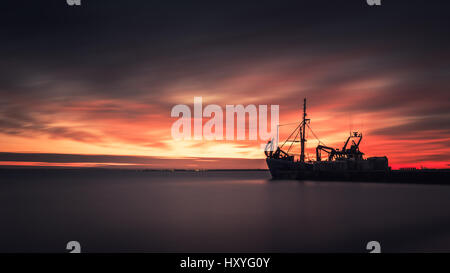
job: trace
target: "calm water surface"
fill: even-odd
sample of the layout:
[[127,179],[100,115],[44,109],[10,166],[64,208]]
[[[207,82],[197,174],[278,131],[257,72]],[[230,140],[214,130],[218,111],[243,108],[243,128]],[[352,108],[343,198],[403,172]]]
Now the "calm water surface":
[[271,181],[269,172],[262,171],[238,171],[197,173],[193,172],[149,172],[122,170],[0,170],[0,252],[65,252],[66,242],[74,240],[81,242],[83,252],[355,252],[365,252],[366,243],[373,240],[380,241],[383,252],[412,251],[450,251],[450,186],[327,182]]

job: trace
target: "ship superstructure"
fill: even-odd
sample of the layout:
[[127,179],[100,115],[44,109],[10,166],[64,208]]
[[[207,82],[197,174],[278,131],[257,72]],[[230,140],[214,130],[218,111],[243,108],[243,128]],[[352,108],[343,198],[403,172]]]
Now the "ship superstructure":
[[[388,164],[388,160],[386,156],[365,158],[359,147],[363,137],[362,133],[358,132],[352,132],[341,149],[330,147],[321,142],[310,128],[310,119],[307,118],[306,105],[306,97],[303,106],[302,120],[295,129],[283,143],[275,149],[265,151],[267,164],[274,179],[308,179],[353,180],[380,179],[385,178],[390,171]],[[318,139],[319,143],[316,148],[316,156],[315,160],[310,159],[306,160],[305,151],[307,129],[311,130],[312,134]],[[293,146],[300,142],[300,154],[298,158],[291,152]],[[274,145],[269,142],[268,145]]]

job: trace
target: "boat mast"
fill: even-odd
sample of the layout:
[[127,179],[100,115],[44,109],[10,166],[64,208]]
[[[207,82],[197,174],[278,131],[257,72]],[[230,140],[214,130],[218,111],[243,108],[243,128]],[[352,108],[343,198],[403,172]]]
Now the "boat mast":
[[305,160],[305,154],[304,152],[306,139],[305,138],[305,134],[306,116],[306,98],[304,98],[303,113],[302,129],[301,136],[301,149],[300,162],[304,162]]

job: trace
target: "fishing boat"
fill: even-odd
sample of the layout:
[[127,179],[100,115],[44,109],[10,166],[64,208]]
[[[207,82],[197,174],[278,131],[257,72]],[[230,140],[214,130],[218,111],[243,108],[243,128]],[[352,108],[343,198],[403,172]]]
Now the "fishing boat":
[[[284,142],[280,146],[272,141],[267,142],[265,152],[267,165],[273,179],[321,180],[331,181],[335,180],[350,181],[391,182],[422,183],[436,183],[441,184],[450,183],[450,169],[411,169],[391,170],[388,164],[388,158],[385,156],[371,157],[364,158],[364,153],[360,151],[360,145],[364,135],[360,132],[351,132],[344,144],[342,148],[335,148],[324,145],[312,130],[310,126],[310,119],[307,118],[306,105],[306,98],[304,98],[302,119],[294,130]],[[306,134],[307,128],[316,137],[319,143],[316,147],[315,152],[315,160],[306,158],[305,154]],[[298,145],[300,142],[300,154],[298,156],[292,152],[294,145]]]

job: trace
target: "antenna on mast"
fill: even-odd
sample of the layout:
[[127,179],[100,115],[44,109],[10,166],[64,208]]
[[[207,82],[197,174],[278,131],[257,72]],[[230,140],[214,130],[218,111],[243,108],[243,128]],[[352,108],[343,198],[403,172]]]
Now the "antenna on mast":
[[302,129],[301,134],[301,149],[300,162],[305,162],[305,144],[306,140],[305,135],[305,128],[307,119],[306,118],[306,98],[304,98],[303,113]]

